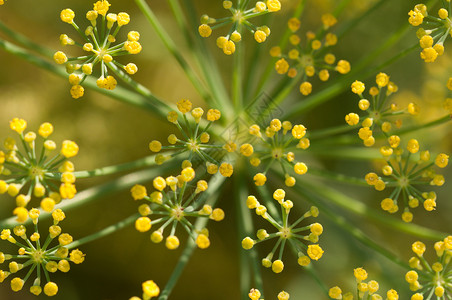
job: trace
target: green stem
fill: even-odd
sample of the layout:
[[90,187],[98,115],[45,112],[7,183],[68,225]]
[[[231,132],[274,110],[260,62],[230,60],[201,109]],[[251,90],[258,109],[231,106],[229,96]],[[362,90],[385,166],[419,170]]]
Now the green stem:
[[312,146],[305,150],[299,149],[296,150],[296,153],[307,154],[313,155],[317,157],[324,157],[338,159],[358,160],[362,160],[367,161],[381,158],[381,155],[378,149],[372,148],[368,148],[361,145],[354,147],[340,147],[336,143],[334,151],[331,151],[330,144],[319,143],[318,145]]
[[[254,97],[256,97],[263,92],[264,88],[267,84],[270,77],[273,73],[275,61],[275,59],[270,59],[262,75],[254,94]],[[280,40],[278,45],[281,49],[282,53],[287,46],[290,36],[294,33],[287,27],[284,33]],[[300,0],[292,16],[294,18],[300,19],[305,7],[306,0]]]
[[158,103],[160,107],[164,108],[164,112],[168,113],[170,111],[174,109],[159,99],[154,95],[153,95],[151,91],[142,85],[133,80],[131,77],[126,74],[114,64],[109,62],[108,66],[113,72],[127,84],[134,90],[148,99],[152,99],[152,102]]
[[0,30],[2,31],[18,43],[26,47],[31,50],[35,51],[40,54],[46,57],[51,57],[53,54],[51,50],[40,45],[36,43],[35,43],[23,35],[17,32],[12,30],[9,28],[0,20]]
[[346,133],[353,130],[357,128],[357,126],[351,126],[347,124],[342,124],[344,125],[340,125],[328,128],[313,131],[309,131],[309,138],[310,140],[319,139],[323,139],[332,135],[335,135],[341,133]]
[[[120,177],[103,184],[87,189],[76,194],[76,196],[72,199],[64,201],[60,204],[56,206],[66,212],[70,210],[98,200],[104,197],[126,189],[130,189],[135,184],[141,183],[149,181],[173,168],[175,164],[170,162],[162,165],[158,168],[141,170]],[[0,221],[0,228],[11,228],[17,225],[16,217],[11,217]],[[51,217],[51,214],[43,211],[40,212],[40,220],[42,220]],[[25,225],[32,222],[30,218],[23,224]]]
[[[228,94],[216,61],[213,57],[209,48],[207,47],[205,38],[201,37],[197,32],[198,25],[198,14],[195,9],[191,0],[185,0],[183,9],[187,14],[189,32],[195,35],[193,40],[195,41],[192,51],[198,65],[203,73],[203,76],[208,85],[211,92],[215,100],[223,106],[222,114],[224,114],[226,120],[230,120],[235,116],[230,101]],[[182,10],[179,4],[179,10]]]
[[[402,135],[413,132],[444,124],[452,120],[449,114],[434,120],[427,123],[415,125],[405,128],[393,131],[393,134],[398,135]],[[324,147],[327,145],[335,145],[336,148],[339,145],[343,145],[360,144],[363,142],[355,136],[348,136],[342,135],[340,136],[331,138],[327,140],[322,141]],[[384,134],[380,134],[375,136],[375,140],[379,140],[387,138]]]
[[[244,57],[244,44],[242,43],[237,46],[237,48],[233,58],[233,62],[234,66],[232,74],[232,91],[234,107],[234,111],[240,111],[243,105],[243,92],[242,88]],[[240,32],[240,26],[236,29]]]
[[337,182],[361,186],[368,186],[367,182],[364,179],[360,178],[353,177],[341,174],[334,172],[309,167],[308,173],[311,175],[318,176],[323,178],[332,180]]
[[337,190],[329,187],[325,184],[315,183],[311,181],[307,182],[301,180],[294,188],[299,192],[305,192],[302,186],[308,186],[317,193],[318,197],[322,197],[339,206],[355,214],[367,219],[371,219],[390,228],[418,237],[433,240],[443,240],[447,235],[447,233],[441,232],[423,227],[412,223],[406,223],[395,218],[374,210],[368,207],[363,203],[357,200],[347,196],[341,193]]
[[[246,299],[251,286],[255,286],[258,290],[263,291],[263,282],[260,269],[260,261],[258,257],[258,254],[255,248],[248,250],[244,250],[239,243],[240,263],[240,290],[242,299]],[[237,212],[239,218],[238,229],[239,240],[254,233],[254,228],[251,213],[246,204],[246,200],[248,195],[248,191],[246,186],[246,182],[243,176],[244,172],[240,172],[234,178],[235,193],[234,197],[236,202]],[[249,264],[251,266],[252,272],[251,272]],[[253,284],[254,279],[254,285]]]
[[[84,86],[125,103],[142,108],[166,119],[167,109],[161,105],[162,101],[156,102],[128,90],[117,86],[114,91],[111,91],[97,87],[96,80],[89,76],[84,82]],[[0,48],[29,62],[37,66],[53,73],[63,78],[67,78],[67,75],[63,67],[60,67],[53,64],[44,59],[37,56],[25,49],[17,46],[7,41],[0,39]]]
[[123,220],[105,228],[95,233],[85,237],[77,240],[68,245],[67,248],[70,249],[76,248],[82,245],[101,238],[111,234],[130,225],[134,223],[137,218],[140,217],[140,213],[136,213],[132,215]]
[[156,165],[155,160],[156,155],[152,155],[137,160],[121,164],[110,166],[99,168],[93,170],[85,171],[77,171],[73,174],[78,178],[88,178],[98,176],[102,176],[109,175],[125,171],[127,171],[143,167],[148,167]]
[[[162,291],[160,295],[159,300],[166,300],[170,295],[172,291],[179,279],[185,267],[189,261],[193,253],[196,248],[196,244],[191,237],[188,237],[187,244],[184,249],[166,285]],[[223,183],[225,179],[220,175],[216,174],[210,181],[209,184],[209,188],[204,192],[207,198],[209,199],[206,204],[208,204],[214,207],[216,203],[219,198],[220,188]],[[209,219],[207,218],[198,218],[194,226],[197,231],[205,227]]]
[[338,225],[363,244],[371,249],[376,251],[390,260],[395,263],[406,269],[410,268],[408,264],[399,258],[391,252],[378,244],[371,239],[355,225],[350,223],[350,220],[348,220],[342,216],[339,215],[336,211],[332,211],[320,202],[318,194],[313,193],[305,189],[297,188],[297,191],[315,204],[321,211],[321,213],[327,215],[332,221]]
[[[151,9],[144,0],[135,0],[135,2],[155,31],[167,49],[173,56],[179,64],[192,84],[201,96],[208,103],[212,105],[213,99],[209,93],[205,88],[202,82],[179,51],[177,47],[173,41],[160,23],[155,15]],[[214,105],[219,105],[222,109],[221,102],[216,101]]]

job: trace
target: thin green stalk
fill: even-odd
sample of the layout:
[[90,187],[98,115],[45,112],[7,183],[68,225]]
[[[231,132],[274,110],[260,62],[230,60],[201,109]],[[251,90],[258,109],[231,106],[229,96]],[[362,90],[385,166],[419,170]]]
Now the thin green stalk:
[[[72,199],[64,201],[56,206],[66,212],[67,211],[101,199],[101,198],[132,187],[135,184],[149,181],[173,168],[174,168],[174,163],[168,162],[156,168],[137,171],[112,180],[108,182],[82,191],[76,194],[76,196]],[[11,217],[0,221],[0,228],[11,228],[17,225],[16,217]],[[40,219],[45,219],[51,217],[51,214],[41,210]],[[28,219],[23,225],[31,223],[31,219]]]
[[180,30],[182,31],[187,43],[193,57],[203,73],[203,78],[206,82],[211,91],[205,91],[208,93],[206,101],[208,103],[215,103],[220,102],[221,97],[217,87],[214,90],[215,84],[211,83],[213,79],[209,79],[212,72],[206,70],[213,62],[213,61],[210,55],[205,55],[206,51],[199,51],[200,47],[196,43],[195,37],[193,37],[193,33],[184,15],[184,10],[187,11],[187,9],[182,9],[180,5],[179,0],[168,0],[169,4]]
[[371,249],[376,251],[390,260],[395,263],[406,269],[410,268],[408,264],[399,258],[391,252],[378,244],[371,239],[362,231],[348,220],[336,212],[329,209],[326,205],[322,204],[319,200],[318,194],[310,192],[308,189],[297,188],[297,192],[303,195],[310,201],[320,209],[321,213],[327,215],[327,217],[363,244]]
[[146,157],[133,161],[121,164],[110,166],[99,168],[92,170],[79,171],[75,171],[74,174],[78,179],[85,178],[100,176],[104,176],[140,168],[145,167],[150,167],[156,165],[155,160],[155,155],[151,155]]
[[[252,87],[255,83],[255,79],[261,64],[262,59],[262,55],[264,52],[265,47],[257,46],[253,52],[252,56],[246,61],[249,61],[248,71],[244,77],[245,79],[243,85],[244,92],[243,95],[245,101],[250,102],[253,100],[251,96]],[[267,24],[271,28],[270,20],[273,20],[270,18],[271,14],[266,14],[263,20],[263,24]],[[270,59],[270,62],[274,60]]]
[[344,125],[340,125],[328,128],[313,131],[309,131],[308,135],[310,140],[319,139],[323,139],[327,137],[341,133],[346,133],[355,129],[359,127],[357,126],[351,126],[347,124],[342,124]]
[[148,99],[150,99],[154,102],[157,103],[168,112],[173,109],[169,106],[169,105],[159,99],[154,95],[153,95],[151,91],[139,83],[135,81],[129,76],[114,64],[109,62],[108,66],[113,72],[127,84],[134,90]]
[[[151,99],[146,98],[136,93],[120,87],[116,87],[114,91],[111,91],[97,87],[96,81],[94,78],[88,77],[84,82],[84,86],[100,93],[111,97],[125,103],[142,108],[161,117],[166,118],[168,110],[166,105],[162,105],[163,101],[159,100],[157,103]],[[63,78],[67,78],[67,74],[63,67],[57,66],[21,47],[15,45],[7,41],[0,39],[0,48],[29,62],[37,66]]]
[[388,0],[381,0],[377,2],[373,5],[373,6],[368,9],[362,14],[356,18],[350,21],[344,26],[340,27],[336,34],[339,40],[350,31],[358,26],[359,23],[365,19],[368,18],[370,14],[371,14],[375,11]]
[[[415,125],[401,129],[398,129],[393,132],[393,134],[398,135],[404,135],[408,133],[414,132],[436,126],[444,124],[452,120],[449,114],[434,120],[427,123]],[[323,143],[323,148],[327,145],[335,145],[336,148],[339,145],[344,145],[361,144],[362,142],[357,136],[341,135],[342,136],[333,137],[329,139],[320,141]],[[375,136],[376,141],[377,140],[385,139],[387,137],[383,134],[379,134]],[[324,154],[328,155],[327,153]]]
[[323,157],[337,159],[360,160],[368,161],[375,159],[380,159],[381,155],[378,149],[372,148],[366,148],[362,145],[358,145],[357,147],[339,147],[338,144],[334,144],[335,146],[334,152],[330,150],[332,149],[327,145],[323,143],[319,143],[310,147],[306,150],[296,149],[296,153],[312,155],[316,157]]
[[[240,111],[243,105],[243,77],[244,55],[244,43],[238,45],[234,54],[233,61],[233,65],[234,65],[232,73],[232,96],[235,111]],[[240,26],[236,29],[240,32]]]
[[446,115],[437,119],[424,124],[416,125],[397,130],[396,129],[395,134],[400,135],[406,134],[409,133],[416,131],[425,129],[446,123],[452,121],[452,117],[450,115]]
[[223,113],[225,117],[224,120],[230,120],[234,118],[234,114],[227,91],[216,61],[213,57],[209,48],[206,44],[206,39],[197,34],[197,29],[199,25],[199,16],[191,0],[185,0],[183,11],[187,13],[189,33],[194,34],[194,47],[192,50],[197,63],[203,73],[203,75],[215,100],[223,104]]
[[[256,97],[262,92],[264,88],[267,84],[270,77],[273,74],[275,59],[270,59],[266,67],[264,72],[262,72],[262,76],[254,93],[254,97]],[[293,34],[288,27],[286,29],[280,40],[278,45],[281,49],[283,52],[287,46],[290,36]],[[300,18],[305,8],[306,0],[300,0],[292,16],[294,18]]]
[[12,30],[8,27],[0,20],[0,30],[2,31],[18,43],[26,47],[31,50],[35,51],[40,54],[46,57],[52,57],[53,53],[50,49],[46,48],[39,44],[35,43],[23,35],[13,30]]
[[107,227],[95,233],[85,237],[77,240],[68,245],[67,248],[70,249],[76,248],[82,245],[109,235],[134,223],[137,218],[141,216],[139,213],[135,213],[125,219]]
[[320,277],[316,271],[312,264],[308,264],[310,265],[304,267],[304,268],[314,280],[318,285],[321,289],[324,294],[328,297],[329,288],[325,283]]
[[[166,300],[170,295],[173,289],[177,283],[185,267],[189,261],[196,248],[196,245],[192,238],[188,236],[187,244],[184,249],[166,285],[162,291],[160,295],[159,300]],[[221,188],[220,188],[224,181],[225,180],[223,176],[216,174],[209,182],[209,188],[203,193],[209,200],[205,203],[215,207],[216,202],[218,201]],[[194,226],[196,230],[200,230],[205,227],[209,219],[207,218],[198,218]]]
[[[260,261],[256,249],[244,250],[239,243],[240,263],[240,288],[242,299],[246,299],[251,286],[253,286],[263,292],[263,282],[261,274]],[[243,176],[243,172],[240,173],[234,177],[234,188],[235,194],[234,196],[236,203],[238,219],[238,237],[241,239],[254,233],[254,228],[251,213],[246,204],[246,199],[248,195],[248,191],[246,186],[246,182]],[[253,272],[248,268],[250,264]]]
[[[155,15],[151,9],[144,0],[135,0],[135,2],[144,15],[151,25],[167,49],[173,56],[179,64],[192,84],[204,100],[212,106],[213,99],[209,93],[205,88],[202,82],[179,51],[177,47],[173,41],[160,23]],[[222,108],[222,103],[216,100],[214,104]]]
[[351,212],[364,218],[371,219],[394,230],[394,229],[417,237],[433,240],[440,240],[447,236],[447,233],[441,232],[427,228],[411,223],[406,223],[402,221],[381,212],[374,210],[363,203],[355,199],[345,195],[335,189],[329,187],[325,184],[311,182],[313,181],[306,182],[300,179],[295,188],[300,193],[304,192],[302,186],[308,186],[313,190],[315,190],[318,196],[324,198],[333,203]]
[[334,172],[329,171],[310,167],[308,171],[310,175],[318,176],[323,178],[342,183],[361,186],[368,186],[367,182],[362,178],[358,178],[345,175]]

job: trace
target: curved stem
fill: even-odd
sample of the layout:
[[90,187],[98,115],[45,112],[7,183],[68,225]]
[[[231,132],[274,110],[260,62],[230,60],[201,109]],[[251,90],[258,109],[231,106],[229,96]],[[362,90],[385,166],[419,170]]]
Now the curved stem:
[[95,233],[85,237],[77,240],[73,242],[67,246],[68,249],[72,249],[80,246],[87,243],[101,238],[111,234],[130,225],[134,223],[137,218],[140,217],[140,213],[135,213],[125,219],[107,227]]
[[[163,118],[166,118],[168,110],[166,105],[162,106],[163,101],[160,100],[157,102],[151,99],[141,96],[136,93],[120,87],[116,87],[114,91],[111,91],[97,87],[96,80],[88,76],[84,82],[84,86],[115,99],[128,104],[142,108]],[[13,44],[7,41],[0,39],[0,48],[29,62],[41,68],[51,72],[63,78],[67,78],[67,75],[63,67],[57,66],[42,58],[35,55],[28,50]]]
[[[56,206],[66,212],[72,209],[98,200],[108,195],[130,188],[135,184],[149,181],[173,168],[174,168],[174,163],[169,162],[162,165],[157,169],[150,169],[142,170],[128,174],[112,180],[106,183],[87,189],[76,194],[76,196],[72,199],[64,201]],[[0,221],[0,228],[11,228],[17,225],[16,217],[11,217]],[[42,211],[40,212],[40,220],[50,218],[52,214]],[[25,225],[32,222],[30,218],[23,224]]]
[[356,226],[350,223],[350,221],[334,212],[329,209],[319,201],[312,199],[318,198],[318,194],[316,194],[304,189],[297,189],[297,191],[311,201],[313,200],[314,204],[320,208],[321,213],[325,214],[335,223],[341,227],[355,238],[366,246],[376,251],[390,260],[395,263],[406,269],[410,269],[409,265],[391,252],[378,244],[371,239],[363,232]]
[[[196,244],[191,237],[188,237],[187,244],[184,249],[166,285],[162,291],[160,295],[159,300],[166,300],[170,295],[172,291],[179,279],[184,269],[193,253],[196,248]],[[210,199],[205,203],[214,207],[219,197],[220,188],[223,183],[225,178],[218,174],[209,181],[209,188],[203,194]],[[209,219],[207,218],[198,218],[194,226],[197,231],[205,227]]]
[[148,167],[156,165],[155,160],[156,155],[152,155],[137,160],[126,163],[110,166],[99,168],[93,170],[85,171],[75,171],[74,174],[77,178],[88,178],[98,176],[102,176],[109,175],[121,172],[135,169],[143,167]]
[[[184,58],[173,41],[160,23],[155,15],[151,9],[144,0],[135,0],[135,2],[148,21],[156,32],[160,39],[163,43],[167,49],[173,56],[179,64],[185,73],[187,77],[201,96],[208,103],[211,105],[214,104],[222,108],[222,103],[218,101],[213,102],[213,98],[205,88],[202,82]],[[173,0],[172,5],[173,9],[175,4]]]
[[350,212],[365,218],[374,220],[375,221],[390,228],[418,237],[433,240],[443,240],[447,235],[447,233],[441,232],[427,228],[411,223],[407,223],[372,209],[361,202],[345,195],[335,189],[329,187],[325,184],[313,183],[312,181],[306,182],[300,180],[295,187],[296,190],[301,193],[305,193],[301,187],[302,186],[309,186],[317,192],[317,197],[321,197],[345,209]]

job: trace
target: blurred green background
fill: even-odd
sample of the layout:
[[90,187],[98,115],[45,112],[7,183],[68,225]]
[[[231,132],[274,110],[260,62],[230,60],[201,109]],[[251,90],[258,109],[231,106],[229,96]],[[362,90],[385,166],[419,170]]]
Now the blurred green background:
[[[70,97],[68,82],[0,50],[0,140],[12,134],[7,123],[14,117],[26,118],[30,129],[37,129],[42,122],[49,121],[55,126],[54,138],[58,143],[67,138],[76,141],[80,147],[79,155],[74,160],[77,170],[86,170],[125,162],[149,155],[148,144],[152,139],[166,140],[167,134],[175,132],[172,126],[137,108],[124,104],[87,89],[83,98],[75,100]],[[53,274],[52,278],[61,288],[55,299],[75,300],[84,299],[127,299],[134,295],[140,296],[142,281],[152,279],[164,287],[186,242],[185,237],[181,238],[182,247],[175,251],[169,251],[162,244],[156,245],[150,242],[148,234],[141,234],[130,227],[79,248],[87,255],[84,264],[71,266],[71,272]],[[187,266],[170,299],[239,299],[240,266],[238,258],[242,236],[237,235],[235,201],[226,195],[218,203],[227,212],[224,222],[208,224],[212,243],[208,250],[197,250]],[[407,298],[409,294],[404,278],[404,270],[362,245],[325,218],[319,216],[325,230],[319,243],[326,250],[323,258],[315,264],[315,269],[328,286],[340,285],[351,292],[353,284],[353,268],[363,266],[370,272],[370,279],[378,279],[383,289],[396,288]],[[135,78],[160,97],[173,103],[185,97],[199,105],[203,104],[181,69],[165,48],[132,1],[111,0],[111,12],[127,11],[133,20],[121,34],[126,34],[128,30],[139,30],[143,49],[139,56],[125,56],[120,62],[135,62],[140,69]],[[452,71],[451,45],[446,44],[446,54],[434,64],[427,66],[421,61],[417,50],[384,70],[399,87],[399,92],[392,98],[404,104],[414,101],[422,107],[422,113],[418,121],[431,120],[446,113],[441,109],[446,93],[445,84]],[[24,34],[34,41],[53,49],[60,50],[59,35],[65,33],[77,39],[74,29],[59,20],[60,10],[71,7],[76,13],[76,22],[83,23],[85,12],[92,8],[92,1],[42,0],[8,0],[0,9],[0,20],[8,26]],[[336,57],[349,60],[353,64],[356,60],[377,47],[392,33],[407,22],[407,13],[413,6],[413,1],[387,1],[385,5],[353,29],[335,48]],[[127,190],[67,212],[67,219],[61,223],[63,230],[78,239],[101,229],[134,213],[138,207]],[[263,270],[266,299],[275,299],[278,292],[283,289],[291,293],[291,299],[326,299],[320,289],[303,269],[296,265],[296,260],[292,253],[285,253],[286,268],[283,273],[276,275],[268,270]],[[357,96],[347,92],[328,103],[292,121],[302,123],[310,130],[344,123],[344,115],[357,109]],[[380,243],[386,246],[405,261],[409,260],[411,243],[417,239],[345,213],[338,211]],[[446,184],[438,191],[438,209],[430,213],[418,209],[415,213],[415,223],[446,232],[451,232],[450,214],[452,207],[450,195],[452,190],[449,182],[451,167],[445,170]],[[416,136],[422,144],[430,145],[434,151],[452,152],[450,123],[437,128],[420,131]],[[307,1],[301,31],[316,30],[320,24],[320,15],[333,9],[337,1],[329,0]],[[183,52],[187,49],[166,1],[147,1]],[[330,170],[362,177],[373,168],[369,162],[321,160],[314,163],[323,164]],[[263,46],[267,51],[277,40],[296,1],[282,1],[283,9],[271,27],[272,34]],[[378,209],[381,195],[368,188],[359,188],[337,185],[336,187]],[[195,0],[199,15],[206,13],[212,16],[223,16],[221,1]],[[340,17],[338,27],[376,1],[360,1],[354,0]],[[215,48],[213,36],[208,42],[220,65],[225,81],[229,84],[231,59]],[[0,287],[0,299],[30,299],[37,298],[27,292],[30,282],[20,294],[11,292],[8,278]],[[389,57],[417,42],[413,28],[385,57]],[[10,217],[15,202],[9,197],[0,195],[0,218]],[[106,181],[110,178],[80,179],[76,187],[80,191]],[[296,90],[280,109],[289,111],[292,104],[303,100]],[[295,195],[290,195],[304,210],[310,205]],[[1,249],[8,249],[7,242],[1,241]],[[315,84],[314,91],[322,89],[322,84]],[[49,222],[43,222],[40,229],[45,230]],[[250,40],[251,36],[245,33],[244,38]],[[264,256],[266,252],[260,249],[260,255]],[[374,80],[374,74],[366,82]]]

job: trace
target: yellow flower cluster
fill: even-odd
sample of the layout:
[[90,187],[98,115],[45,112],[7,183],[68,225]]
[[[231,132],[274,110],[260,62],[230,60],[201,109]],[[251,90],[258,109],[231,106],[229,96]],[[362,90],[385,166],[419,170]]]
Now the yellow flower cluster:
[[435,299],[442,300],[450,299],[452,296],[452,275],[450,267],[450,264],[452,256],[452,236],[448,236],[443,241],[439,241],[434,244],[434,247],[438,260],[434,263],[430,265],[423,256],[426,250],[425,244],[419,241],[412,244],[412,250],[416,255],[409,260],[410,267],[414,270],[408,271],[405,276],[405,280],[410,284],[410,290],[416,293],[411,296],[411,300],[424,300],[435,298]]
[[374,86],[369,89],[370,100],[364,98],[363,93],[365,90],[365,86],[363,82],[357,80],[351,84],[351,88],[352,92],[358,95],[360,99],[358,106],[361,111],[365,111],[367,115],[361,117],[356,113],[350,113],[345,116],[345,120],[348,125],[353,126],[360,124],[362,126],[359,130],[358,135],[365,146],[370,147],[375,144],[375,139],[374,135],[377,128],[388,138],[394,127],[399,128],[402,126],[402,120],[398,117],[403,114],[415,115],[419,114],[419,107],[414,103],[409,103],[406,109],[399,109],[395,103],[388,104],[388,97],[399,89],[390,79],[388,75],[384,73],[379,73],[376,77],[376,82],[377,86]]
[[[368,278],[368,274],[366,270],[361,267],[354,269],[354,274],[356,281],[357,298],[355,298],[359,300],[370,299],[375,300],[379,299],[383,300],[383,297],[377,293],[379,289],[379,284],[376,280],[371,280],[367,282],[364,281]],[[330,288],[328,294],[331,299],[337,299],[350,300],[355,299],[352,292],[343,293],[340,287],[337,286]],[[399,300],[398,292],[393,289],[389,289],[386,294],[386,300]]]
[[[258,289],[252,288],[248,294],[248,297],[252,300],[264,300],[259,297],[261,297],[261,293]],[[288,293],[284,291],[280,291],[282,292],[278,293],[277,298],[279,300],[288,300],[290,297],[289,293]]]
[[[420,56],[425,62],[433,62],[440,56],[444,54],[444,43],[446,39],[451,33],[452,25],[451,27],[452,21],[449,17],[451,8],[448,4],[446,8],[440,8],[438,11],[438,18],[428,14],[427,6],[423,4],[418,4],[408,13],[409,17],[408,21],[411,25],[416,27],[423,24],[423,27],[419,28],[417,32],[417,37],[419,38],[419,42],[422,49]],[[445,0],[441,3],[445,4]]]
[[152,298],[157,297],[160,293],[160,289],[156,283],[152,280],[149,280],[142,283],[142,292],[143,290],[142,298],[137,297],[135,296],[130,298],[129,300],[149,300]]
[[244,28],[253,34],[255,40],[259,43],[265,42],[270,33],[270,28],[266,25],[258,27],[251,23],[249,19],[269,13],[276,12],[281,9],[281,4],[279,0],[269,0],[265,1],[257,1],[253,7],[249,9],[246,8],[248,1],[242,2],[236,7],[234,5],[232,1],[223,1],[223,8],[227,10],[231,13],[231,16],[218,19],[211,18],[207,15],[203,15],[201,18],[201,24],[198,28],[198,31],[201,36],[207,38],[212,34],[212,30],[231,24],[231,27],[227,35],[218,37],[216,41],[217,46],[227,55],[232,55],[235,51],[236,47],[235,43],[242,41],[242,32]]
[[443,153],[439,154],[433,161],[428,150],[420,151],[420,147],[419,142],[415,139],[411,139],[407,142],[405,150],[401,145],[401,141],[400,137],[396,135],[392,135],[388,139],[389,146],[380,147],[380,151],[386,162],[382,168],[382,178],[373,172],[367,174],[365,177],[366,182],[377,190],[382,191],[389,187],[394,189],[388,197],[381,201],[381,205],[382,209],[390,213],[394,213],[399,210],[399,206],[403,204],[404,208],[402,215],[402,219],[406,222],[412,222],[413,216],[409,208],[417,208],[422,201],[425,210],[430,211],[434,210],[436,206],[436,193],[432,191],[430,192],[423,192],[417,188],[421,185],[443,186],[445,180],[443,175],[437,174],[432,168],[433,164],[440,168],[445,168],[448,164],[449,156]]
[[[16,144],[16,140],[10,137],[5,139],[4,144],[5,151],[0,150],[0,194],[6,193],[15,198],[17,207],[14,211],[18,222],[25,222],[28,217],[27,205],[31,201],[33,196],[41,199],[40,205],[44,211],[51,212],[54,208],[55,204],[60,202],[63,199],[70,199],[74,197],[76,193],[75,183],[74,166],[68,159],[77,155],[79,148],[75,142],[67,140],[63,141],[60,152],[53,155],[57,147],[55,142],[49,138],[54,129],[51,123],[46,122],[40,125],[37,134],[32,131],[25,132],[27,128],[27,122],[19,118],[14,118],[10,123],[10,128],[19,135],[20,142]],[[60,182],[59,189],[56,183]]]
[[[141,232],[148,232],[154,224],[164,223],[158,229],[152,232],[150,239],[155,243],[160,243],[163,239],[163,233],[166,227],[170,227],[170,233],[165,242],[166,247],[171,250],[177,249],[180,243],[176,233],[177,225],[182,226],[196,243],[199,248],[204,249],[210,246],[209,233],[206,227],[200,231],[196,230],[188,218],[209,218],[216,221],[220,221],[224,219],[224,211],[219,208],[213,209],[210,205],[206,204],[206,199],[201,193],[207,190],[209,184],[203,180],[197,181],[196,186],[191,193],[188,192],[191,187],[190,183],[195,179],[195,173],[189,161],[184,161],[183,165],[183,169],[178,177],[170,176],[166,178],[158,176],[153,181],[153,186],[155,191],[148,195],[146,187],[142,185],[136,185],[132,187],[131,194],[134,200],[146,200],[150,204],[142,204],[138,210],[142,216],[135,221],[135,228]],[[151,220],[150,215],[155,215],[156,218]]]
[[340,60],[336,62],[336,57],[331,53],[324,54],[326,51],[337,43],[337,35],[326,31],[337,22],[336,18],[330,14],[326,14],[322,16],[323,29],[316,34],[310,31],[306,35],[306,42],[302,43],[300,36],[296,34],[301,24],[300,20],[293,18],[288,21],[288,26],[292,33],[289,40],[292,48],[286,54],[282,54],[281,48],[277,46],[272,48],[270,51],[271,56],[279,58],[275,64],[275,69],[278,74],[287,74],[288,77],[293,78],[297,77],[303,79],[299,89],[301,94],[305,96],[309,95],[312,91],[312,84],[307,80],[317,75],[321,81],[328,81],[331,71],[336,71],[342,74],[348,73],[351,68],[349,62],[345,60]]
[[[70,251],[73,240],[72,236],[66,233],[61,233],[62,229],[58,224],[65,219],[65,215],[63,211],[59,209],[52,212],[53,222],[48,231],[50,235],[41,243],[41,237],[38,228],[38,219],[40,214],[38,209],[31,209],[29,215],[34,224],[34,232],[28,236],[26,227],[22,225],[15,226],[13,230],[7,229],[2,230],[0,236],[1,240],[6,240],[15,245],[19,248],[16,254],[6,254],[0,251],[0,265],[9,261],[8,269],[0,270],[0,283],[2,283],[6,278],[28,268],[29,270],[23,278],[17,276],[12,279],[10,283],[12,290],[16,292],[22,289],[27,280],[32,279],[33,283],[29,290],[33,295],[39,295],[43,292],[48,296],[53,296],[57,294],[58,290],[58,285],[50,280],[50,274],[59,271],[66,273],[70,270],[70,262],[77,264],[83,263],[85,256],[79,249]],[[50,246],[51,242],[58,237],[58,245],[54,246]],[[33,280],[33,271],[36,270],[36,276]]]
[[[262,261],[262,265],[267,268],[271,267],[273,272],[278,273],[282,272],[284,268],[284,264],[282,258],[286,244],[287,244],[298,254],[298,264],[302,266],[306,266],[310,264],[311,260],[319,260],[322,256],[324,252],[321,247],[317,244],[319,237],[323,232],[323,226],[319,223],[314,223],[301,227],[297,227],[306,217],[317,217],[319,213],[318,208],[313,206],[301,217],[291,224],[289,222],[289,213],[293,206],[292,200],[285,200],[286,192],[282,189],[276,189],[273,194],[273,198],[281,206],[282,216],[274,216],[270,215],[267,209],[268,205],[274,206],[273,200],[265,205],[261,204],[255,197],[251,195],[247,197],[246,204],[249,209],[254,209],[256,213],[275,227],[279,231],[272,233],[268,233],[264,228],[257,231],[257,239],[255,240],[249,237],[245,237],[242,241],[242,247],[247,250],[251,249],[255,244],[276,238],[277,242],[271,251]],[[272,260],[279,247],[280,249],[276,260]],[[305,245],[305,242],[310,242],[314,244]]]
[[[171,155],[158,154],[155,159],[157,164],[161,164],[174,157],[188,152],[187,160],[193,163],[196,158],[202,160],[205,164],[208,173],[213,175],[218,172],[225,177],[230,177],[233,173],[233,166],[229,163],[225,162],[221,163],[217,160],[223,158],[227,152],[234,152],[237,146],[233,143],[229,143],[225,145],[221,145],[209,144],[210,140],[209,129],[214,122],[219,120],[221,116],[221,112],[216,109],[208,109],[206,116],[208,122],[204,127],[202,117],[205,111],[200,107],[192,108],[192,102],[186,99],[183,99],[177,102],[177,107],[180,113],[182,113],[182,117],[175,111],[168,112],[167,120],[178,128],[182,136],[178,137],[174,134],[170,134],[168,137],[169,146],[163,146],[160,141],[154,140],[150,142],[149,147],[151,151],[157,153],[163,150],[175,150]],[[195,124],[189,122],[187,116],[190,112]]]
[[263,163],[267,163],[262,173],[257,173],[253,178],[257,186],[263,186],[267,179],[266,174],[273,163],[275,162],[279,163],[285,176],[285,184],[290,187],[295,185],[296,179],[287,172],[288,168],[293,170],[296,174],[301,175],[305,174],[309,170],[305,163],[295,161],[295,154],[289,150],[297,148],[306,149],[310,146],[309,139],[305,137],[306,131],[306,127],[300,124],[294,125],[288,121],[281,122],[279,119],[273,119],[265,130],[265,133],[262,133],[259,125],[255,124],[249,127],[249,134],[257,138],[254,142],[240,145],[240,151],[243,156],[250,157],[250,162],[253,166],[257,167]]
[[[66,23],[71,24],[84,39],[84,44],[77,43],[65,33],[60,36],[60,41],[63,46],[70,45],[75,45],[81,48],[86,53],[81,56],[68,58],[64,52],[59,51],[54,54],[54,59],[57,64],[66,64],[66,70],[69,75],[69,82],[72,86],[70,92],[73,98],[77,99],[84,95],[84,89],[82,84],[86,77],[93,73],[93,69],[96,65],[100,65],[100,75],[97,80],[97,87],[112,90],[116,87],[117,83],[116,79],[112,76],[107,74],[109,69],[115,73],[121,73],[121,75],[126,76],[122,70],[131,75],[136,73],[138,69],[136,65],[132,63],[123,65],[114,59],[115,56],[122,56],[128,54],[138,54],[143,49],[139,41],[140,35],[137,31],[130,31],[127,36],[127,41],[120,43],[116,43],[116,37],[121,28],[130,22],[130,17],[127,13],[123,12],[117,14],[108,12],[110,4],[107,0],[102,0],[94,3],[94,8],[86,13],[86,18],[90,23],[83,32],[78,25],[74,22],[75,14],[71,9],[64,9],[60,15],[61,20]],[[101,19],[98,26],[98,19]]]

